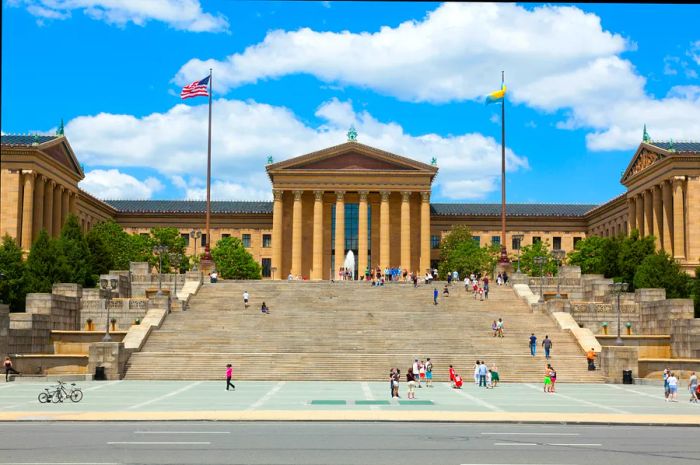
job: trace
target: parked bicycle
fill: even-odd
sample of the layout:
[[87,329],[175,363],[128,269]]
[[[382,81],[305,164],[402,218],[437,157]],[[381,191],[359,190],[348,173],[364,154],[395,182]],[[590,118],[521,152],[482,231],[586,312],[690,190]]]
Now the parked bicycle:
[[57,386],[50,388],[45,388],[43,392],[39,394],[38,399],[40,403],[47,403],[51,402],[56,403],[62,402],[66,399],[70,399],[71,401],[76,403],[81,401],[83,397],[83,394],[80,388],[73,383],[69,386],[65,383],[59,380]]

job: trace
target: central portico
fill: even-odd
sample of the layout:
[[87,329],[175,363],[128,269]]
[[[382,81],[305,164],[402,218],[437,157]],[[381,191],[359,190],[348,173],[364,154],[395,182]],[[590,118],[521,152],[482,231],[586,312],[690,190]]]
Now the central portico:
[[430,266],[430,195],[432,182],[438,170],[436,167],[387,152],[351,140],[343,144],[269,165],[267,171],[272,183],[274,197],[272,243],[272,265],[275,279],[284,279],[290,274],[313,280],[327,279],[336,276],[348,251],[352,250],[356,257],[357,271],[362,275],[367,267],[394,267],[424,273]]

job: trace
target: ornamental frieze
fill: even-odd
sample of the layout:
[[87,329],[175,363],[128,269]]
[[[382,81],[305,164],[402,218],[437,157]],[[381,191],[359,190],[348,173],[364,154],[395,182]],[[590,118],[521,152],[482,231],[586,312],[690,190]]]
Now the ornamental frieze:
[[653,164],[657,161],[664,159],[662,155],[644,149],[640,154],[631,169],[628,177],[634,176],[636,174],[644,170]]

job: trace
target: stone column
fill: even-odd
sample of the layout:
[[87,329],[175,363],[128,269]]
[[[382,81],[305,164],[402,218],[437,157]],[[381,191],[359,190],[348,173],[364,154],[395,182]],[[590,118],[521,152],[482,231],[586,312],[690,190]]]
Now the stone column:
[[384,269],[391,266],[390,259],[390,239],[389,235],[390,219],[389,217],[390,213],[389,202],[390,192],[384,191],[380,193],[381,197],[380,214],[380,261],[379,265],[383,273]]
[[283,202],[282,204],[283,191],[279,190],[273,190],[274,201],[273,204],[273,219],[272,242],[272,257],[271,266],[276,269],[274,277],[276,279],[283,279],[282,272],[282,259],[283,215]]
[[315,197],[313,223],[313,247],[311,279],[320,280],[323,278],[323,213],[323,199],[324,191],[318,190],[314,192]]
[[412,271],[411,260],[411,246],[410,235],[411,231],[410,226],[411,226],[410,215],[410,203],[411,191],[402,191],[401,218],[401,231],[400,235],[401,241],[401,269],[404,270]]
[[644,236],[649,236],[655,234],[653,223],[653,202],[651,189],[644,191],[644,214],[645,222],[644,226],[645,228],[645,232]]
[[686,177],[685,194],[685,217],[686,257],[689,262],[697,262],[700,257],[700,234],[697,233],[700,229],[700,177],[698,176]]
[[32,241],[36,240],[43,226],[44,214],[44,202],[46,178],[43,176],[37,176],[35,181],[34,200],[34,209],[33,228]]
[[56,184],[53,180],[47,179],[45,185],[44,208],[44,214],[43,225],[50,237],[53,233],[53,207],[54,191]]
[[78,215],[77,206],[77,193],[70,192],[69,203],[69,209],[70,213],[77,216]]
[[22,215],[22,223],[21,246],[23,249],[28,250],[31,248],[33,233],[34,205],[34,196],[35,174],[36,173],[30,172],[23,174],[23,192]]
[[335,242],[334,246],[335,252],[335,260],[333,274],[332,278],[336,277],[339,268],[343,266],[344,262],[345,254],[344,250],[345,246],[345,226],[344,191],[336,191],[335,231]]
[[641,193],[635,196],[636,212],[636,227],[639,233],[642,238],[644,235],[644,198]]
[[294,198],[292,218],[292,261],[291,272],[295,277],[302,274],[302,222],[302,197],[303,191],[299,190],[293,191]]
[[659,185],[651,187],[653,202],[653,223],[655,238],[655,243],[657,250],[663,248],[663,243],[664,239],[663,234],[663,213],[662,206],[661,189]]
[[662,194],[662,233],[663,241],[662,245],[664,250],[669,254],[672,255],[673,245],[673,216],[671,183],[667,180],[661,184]]
[[420,268],[419,272],[422,276],[430,266],[431,245],[430,240],[430,192],[421,192],[421,219],[420,226],[421,230],[420,239]]
[[60,235],[62,227],[62,196],[63,186],[57,184],[53,191],[54,195],[53,202],[53,234],[56,238]]
[[62,205],[61,212],[62,210],[61,219],[62,227],[66,221],[70,213],[69,208],[69,200],[70,192],[67,188],[63,190],[62,197]]
[[637,228],[636,223],[636,202],[634,198],[627,198],[628,210],[628,235],[633,230]]
[[685,184],[685,176],[677,176],[672,179],[673,201],[673,228],[674,232],[673,249],[673,256],[677,259],[685,259]]
[[368,216],[368,191],[359,191],[358,225],[358,275],[364,275],[368,265],[367,261],[368,253],[368,224],[367,220]]

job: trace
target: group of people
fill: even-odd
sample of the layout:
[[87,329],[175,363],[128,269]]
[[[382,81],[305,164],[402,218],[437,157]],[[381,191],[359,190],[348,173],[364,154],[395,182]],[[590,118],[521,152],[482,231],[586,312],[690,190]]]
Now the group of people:
[[551,364],[546,364],[544,375],[544,393],[555,393],[555,386],[557,374]]
[[469,292],[471,290],[473,294],[473,298],[476,299],[482,300],[488,299],[489,291],[489,279],[487,275],[482,278],[478,275],[471,274],[470,276],[464,278],[464,283],[465,291]]
[[[677,376],[670,369],[666,368],[663,373],[664,389],[665,401],[669,402],[677,402],[677,395],[679,380]],[[690,403],[697,403],[700,396],[700,388],[698,385],[698,378],[695,372],[693,370],[688,380],[688,385],[687,385],[690,396]]]
[[[487,367],[486,362],[477,360],[474,366],[474,382],[476,386],[483,387],[489,389],[496,387],[500,380],[498,369],[495,363],[489,368]],[[452,388],[457,389],[461,389],[463,382],[462,378],[454,369],[452,365],[449,366],[449,377],[452,384]]]
[[[412,365],[406,372],[406,378],[408,389],[407,399],[415,399],[415,392],[416,388],[422,388],[424,383],[427,388],[432,388],[432,377],[433,365],[429,356],[426,361],[415,359]],[[400,373],[400,369],[396,368],[391,368],[390,373],[390,387],[391,397],[395,399],[400,398],[399,391]]]
[[[544,350],[546,359],[550,359],[550,352],[552,348],[553,344],[551,340],[547,334],[541,344]],[[533,332],[529,339],[529,346],[532,357],[536,356],[537,344],[537,338]]]
[[[246,289],[244,291],[242,297],[243,297],[244,309],[247,309],[249,306],[250,296]],[[270,310],[269,308],[264,301],[263,301],[261,305],[261,313],[268,314],[270,314]]]
[[501,317],[500,319],[499,317],[498,321],[494,320],[492,324],[493,337],[499,337],[503,338],[504,336],[504,323]]

